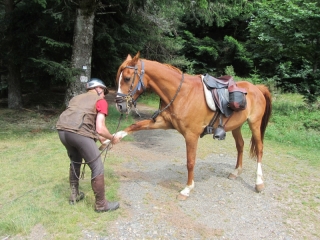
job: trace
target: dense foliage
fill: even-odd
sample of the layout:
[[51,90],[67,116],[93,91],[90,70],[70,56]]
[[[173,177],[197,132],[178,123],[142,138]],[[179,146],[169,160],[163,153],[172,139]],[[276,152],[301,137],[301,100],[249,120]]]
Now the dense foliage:
[[[142,1],[132,0],[94,0],[96,9],[95,14],[94,37],[92,52],[92,76],[101,78],[110,86],[115,86],[114,77],[119,65],[127,55],[140,51],[142,57],[172,64],[190,73],[209,73],[216,76],[231,73],[244,78],[253,77],[256,83],[276,84],[282,91],[298,92],[304,95],[307,102],[315,102],[320,94],[320,73],[318,69],[320,29],[319,1],[287,0],[283,1],[277,0],[250,1],[242,0],[204,0],[190,1],[146,0]],[[1,81],[0,88],[2,97],[6,97],[10,70],[18,74],[15,77],[21,85],[22,92],[39,91],[43,88],[51,88],[59,86],[66,87],[78,70],[71,68],[71,58],[73,43],[73,32],[77,7],[81,4],[85,5],[90,1],[82,0],[73,1],[39,0],[6,0],[0,3],[0,20],[3,27],[0,31],[0,67]]]
[[256,11],[250,21],[249,28],[250,30],[249,51],[254,53],[253,57],[263,76],[273,77],[278,81],[280,86],[285,90],[296,91],[302,93],[309,102],[314,102],[320,94],[320,72],[318,68],[320,53],[320,10],[318,1],[292,0],[286,0],[284,1],[276,0],[270,1],[262,1],[257,4]]

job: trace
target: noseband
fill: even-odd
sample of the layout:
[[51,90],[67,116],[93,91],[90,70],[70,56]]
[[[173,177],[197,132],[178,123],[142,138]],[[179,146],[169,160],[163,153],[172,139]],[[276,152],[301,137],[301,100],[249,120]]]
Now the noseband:
[[[144,68],[144,64],[142,60],[140,60],[141,64],[141,71],[139,75],[138,70],[138,68],[136,64],[133,68],[133,66],[127,66],[124,68],[134,69],[134,73],[133,80],[130,87],[128,94],[125,94],[117,92],[116,100],[115,98],[116,103],[122,103],[125,101],[126,101],[127,111],[128,114],[128,110],[133,106],[136,107],[136,104],[138,99],[140,95],[135,99],[133,97],[137,91],[141,90],[141,86],[144,92],[146,88],[143,82],[144,72],[145,74]],[[137,85],[133,90],[134,83],[137,75],[139,79],[139,81]]]

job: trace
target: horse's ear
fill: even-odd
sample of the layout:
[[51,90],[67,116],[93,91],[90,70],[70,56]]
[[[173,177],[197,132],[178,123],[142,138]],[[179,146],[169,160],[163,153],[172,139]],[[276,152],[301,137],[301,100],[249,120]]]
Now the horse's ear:
[[138,51],[134,58],[139,59],[140,55],[140,51]]
[[128,54],[126,61],[128,60],[132,60],[132,58],[130,54]]
[[134,57],[130,63],[132,64],[132,66],[137,64],[138,60],[139,60],[140,52],[138,52]]

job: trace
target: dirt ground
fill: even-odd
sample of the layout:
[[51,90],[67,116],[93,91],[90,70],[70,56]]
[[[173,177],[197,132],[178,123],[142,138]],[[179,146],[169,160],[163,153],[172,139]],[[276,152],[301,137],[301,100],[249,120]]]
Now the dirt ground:
[[[264,166],[263,170],[267,188],[261,193],[256,193],[254,189],[256,164],[250,159],[244,161],[244,170],[241,176],[234,180],[230,180],[226,177],[234,169],[236,161],[236,149],[231,152],[226,149],[226,144],[221,144],[216,140],[212,140],[212,153],[203,156],[199,150],[195,170],[195,188],[191,193],[190,197],[185,201],[176,200],[177,193],[184,188],[187,180],[186,157],[186,151],[183,137],[176,130],[153,130],[133,133],[134,141],[124,141],[112,149],[112,153],[119,154],[124,161],[115,172],[120,178],[120,191],[121,217],[114,221],[108,231],[110,235],[104,239],[235,239],[239,240],[256,239],[318,239],[311,235],[308,235],[307,230],[302,234],[296,230],[288,220],[283,211],[285,203],[279,201],[282,188],[281,184],[272,177],[272,170]],[[138,103],[139,112],[146,118],[153,111]],[[227,135],[228,141],[233,141],[231,134]]]

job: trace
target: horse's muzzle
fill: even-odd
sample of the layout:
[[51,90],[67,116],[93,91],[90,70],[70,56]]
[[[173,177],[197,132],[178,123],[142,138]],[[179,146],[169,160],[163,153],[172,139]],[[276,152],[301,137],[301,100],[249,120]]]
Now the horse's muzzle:
[[116,96],[115,100],[116,104],[116,106],[117,110],[121,113],[126,113],[127,111],[127,103],[124,99],[124,98],[120,96]]

